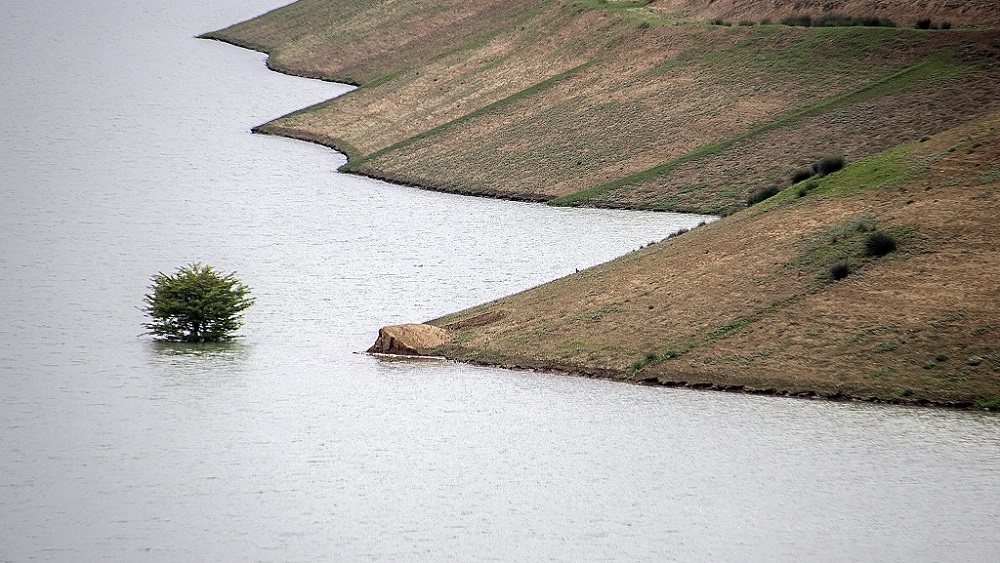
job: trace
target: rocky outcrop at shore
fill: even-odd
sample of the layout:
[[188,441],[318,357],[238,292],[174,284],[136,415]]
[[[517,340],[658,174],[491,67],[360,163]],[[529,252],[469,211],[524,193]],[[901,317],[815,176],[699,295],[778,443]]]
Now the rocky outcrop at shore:
[[430,355],[433,349],[442,345],[448,340],[448,333],[444,329],[424,324],[405,324],[384,327],[379,330],[378,338],[372,347],[367,350],[368,353],[381,354],[408,355]]

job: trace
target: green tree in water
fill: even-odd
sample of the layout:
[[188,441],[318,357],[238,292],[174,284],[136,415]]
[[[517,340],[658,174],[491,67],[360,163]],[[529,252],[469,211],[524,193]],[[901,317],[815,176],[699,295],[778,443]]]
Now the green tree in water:
[[161,272],[152,277],[151,292],[144,296],[145,305],[144,311],[153,321],[143,325],[153,335],[170,341],[189,342],[212,342],[230,340],[243,323],[242,313],[256,301],[249,296],[250,288],[236,279],[235,272],[222,276],[211,267],[195,263],[178,269],[174,275],[167,275]]

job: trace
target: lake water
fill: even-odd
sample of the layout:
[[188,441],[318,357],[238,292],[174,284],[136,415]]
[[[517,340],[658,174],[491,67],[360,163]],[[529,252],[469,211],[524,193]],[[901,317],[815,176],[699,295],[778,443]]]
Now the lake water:
[[[434,362],[386,361],[356,353],[370,345],[382,324],[425,320],[525,288],[614,257],[700,221],[701,217],[562,209],[436,194],[334,173],[344,158],[319,146],[247,133],[255,124],[347,91],[346,87],[267,72],[261,55],[192,37],[277,7],[273,0],[149,3],[104,0],[0,2],[0,97],[3,101],[0,142],[0,561],[992,561],[1000,549],[1000,418],[982,413],[841,404],[631,386],[611,382]],[[151,275],[196,260],[238,273],[258,297],[238,344],[193,348],[162,345],[142,336],[140,305]]]

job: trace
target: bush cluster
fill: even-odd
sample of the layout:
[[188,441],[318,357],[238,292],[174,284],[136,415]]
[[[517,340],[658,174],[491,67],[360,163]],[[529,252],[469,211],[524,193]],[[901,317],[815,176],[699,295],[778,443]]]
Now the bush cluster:
[[889,234],[881,231],[876,231],[868,234],[865,240],[865,255],[875,257],[882,257],[896,250],[897,246],[895,238]]
[[851,270],[850,264],[847,261],[841,260],[830,266],[829,273],[830,277],[836,282],[845,278],[850,274]]
[[[841,170],[845,165],[845,159],[841,156],[826,156],[816,162],[809,168],[800,168],[793,171],[790,178],[792,184],[797,184],[815,176],[823,177],[837,171]],[[798,194],[801,198],[806,192],[818,186],[815,182],[810,182],[810,184],[800,189]]]
[[826,14],[816,18],[806,15],[787,17],[781,20],[781,24],[789,26],[810,27],[852,27],[856,26],[875,27],[896,27],[896,23],[889,19],[872,17],[859,17],[836,14]]
[[[882,257],[896,250],[897,246],[895,239],[887,233],[880,231],[875,231],[869,233],[865,239],[864,245],[865,251],[865,255],[871,257]],[[828,272],[830,279],[834,281],[838,281],[843,279],[852,273],[852,267],[849,261],[842,259],[830,265]]]
[[812,169],[813,173],[821,177],[831,174],[842,169],[845,165],[845,160],[843,156],[826,156],[813,164]]
[[[809,168],[796,169],[790,176],[792,184],[797,184],[815,176],[821,178],[840,170],[845,166],[845,160],[843,156],[826,156],[817,161]],[[753,192],[746,199],[746,206],[752,206],[772,197],[782,190],[776,186],[769,186]],[[816,182],[810,182],[797,190],[797,197],[804,197],[811,190],[819,186]]]
[[813,176],[813,171],[808,168],[801,168],[794,171],[791,176],[791,182],[794,184],[801,182]]
[[[786,26],[807,27],[898,27],[893,20],[887,18],[851,16],[840,14],[825,14],[815,18],[809,15],[803,15],[789,16],[781,19],[779,23]],[[929,18],[921,18],[916,21],[915,25],[916,29],[940,29],[945,30],[950,29],[952,25],[950,21],[942,21],[938,26]],[[729,26],[733,24],[720,18],[712,20],[712,25]],[[747,20],[740,20],[738,26],[752,26],[755,22]],[[759,22],[760,25],[769,25],[773,22],[769,19],[764,19]]]
[[758,203],[760,203],[778,194],[781,190],[776,186],[769,186],[756,191],[749,195],[746,201],[747,206],[752,206]]
[[842,280],[853,274],[873,259],[879,259],[897,250],[897,241],[891,233],[876,228],[873,217],[863,217],[855,221],[851,221],[830,229],[826,243],[819,247],[828,258],[821,258],[820,279],[834,282]]
[[915,26],[917,29],[921,29],[925,30],[930,29],[939,29],[946,30],[951,28],[951,21],[945,21],[941,22],[940,26],[934,24],[930,18],[924,18],[916,20]]

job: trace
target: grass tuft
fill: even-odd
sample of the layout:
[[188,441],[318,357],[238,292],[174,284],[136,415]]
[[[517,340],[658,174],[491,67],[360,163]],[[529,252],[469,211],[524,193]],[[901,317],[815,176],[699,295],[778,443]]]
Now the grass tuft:
[[829,275],[832,280],[837,281],[844,279],[851,273],[851,266],[846,260],[842,260],[833,264],[829,269]]
[[796,192],[796,197],[804,197],[811,191],[820,185],[814,181],[810,181],[800,186]]
[[975,406],[978,408],[991,411],[1000,411],[1000,396],[994,396],[990,397],[985,397],[975,402]]
[[882,257],[896,250],[897,246],[897,242],[893,236],[882,231],[876,231],[868,234],[865,240],[865,255],[873,257]]
[[855,27],[859,26],[868,27],[896,27],[896,23],[888,18],[866,17],[860,17],[837,14],[826,14],[814,19],[810,15],[790,16],[782,19],[780,23],[787,26],[810,27]]
[[813,176],[812,170],[807,168],[801,168],[794,171],[791,175],[791,180],[792,184],[796,184],[803,181],[808,179]]
[[747,206],[752,206],[758,203],[760,203],[778,194],[781,190],[775,186],[771,186],[760,189],[754,192],[749,195],[746,201]]
[[818,176],[823,177],[843,169],[845,165],[845,160],[843,156],[826,156],[815,163],[812,168],[812,172]]

